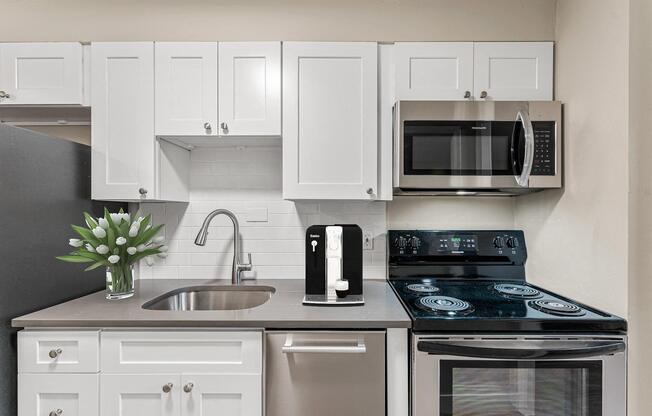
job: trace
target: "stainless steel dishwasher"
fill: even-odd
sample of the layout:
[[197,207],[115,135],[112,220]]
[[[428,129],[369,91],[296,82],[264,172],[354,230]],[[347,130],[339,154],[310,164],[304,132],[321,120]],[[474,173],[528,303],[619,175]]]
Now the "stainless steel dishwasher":
[[278,332],[270,331],[266,335],[266,416],[340,416],[385,415],[385,331],[371,331],[357,332],[335,331]]

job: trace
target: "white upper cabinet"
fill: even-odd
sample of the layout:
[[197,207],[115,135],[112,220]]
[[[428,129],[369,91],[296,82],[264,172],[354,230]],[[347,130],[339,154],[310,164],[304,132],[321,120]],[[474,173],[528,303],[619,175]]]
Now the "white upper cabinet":
[[459,100],[471,98],[473,91],[473,42],[402,42],[396,44],[395,56],[396,68],[396,99],[401,100]]
[[474,94],[476,98],[492,100],[553,100],[553,42],[483,42],[475,44],[475,51]]
[[92,43],[92,58],[92,199],[109,200],[134,200],[155,197],[155,156],[157,147],[154,134],[154,48],[153,42],[130,42],[126,43]]
[[281,47],[280,42],[219,42],[219,134],[237,136],[281,136]]
[[374,199],[377,191],[377,155],[378,151],[377,120],[378,116],[377,83],[377,43],[364,42],[334,43],[286,42],[283,46],[283,196],[287,199],[350,199],[367,200]]
[[217,118],[218,110],[218,51],[216,42],[156,42],[155,47],[155,53],[156,135],[218,135],[218,122]]
[[82,47],[80,43],[72,42],[59,42],[55,43],[0,43],[0,105],[81,105],[83,93]]
[[397,100],[463,100],[467,99],[484,100],[553,100],[553,42],[397,42],[395,46],[395,83]]

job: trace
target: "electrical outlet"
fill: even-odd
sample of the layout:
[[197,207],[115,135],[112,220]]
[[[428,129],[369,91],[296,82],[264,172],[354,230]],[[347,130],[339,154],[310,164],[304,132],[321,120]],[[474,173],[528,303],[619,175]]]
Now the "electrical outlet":
[[374,242],[373,236],[373,232],[369,231],[365,231],[364,233],[363,231],[363,249],[366,250],[373,250],[373,240]]

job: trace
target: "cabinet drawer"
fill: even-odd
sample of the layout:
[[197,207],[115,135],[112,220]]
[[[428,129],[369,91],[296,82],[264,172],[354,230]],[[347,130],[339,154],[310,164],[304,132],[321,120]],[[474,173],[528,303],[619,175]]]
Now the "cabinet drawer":
[[221,332],[199,331],[176,332],[164,331],[103,331],[101,346],[101,370],[106,373],[171,373],[169,372],[228,374],[262,374],[262,332]]
[[99,371],[99,331],[55,331],[23,330],[18,333],[18,373],[95,373]]
[[98,416],[98,374],[18,374],[18,416]]

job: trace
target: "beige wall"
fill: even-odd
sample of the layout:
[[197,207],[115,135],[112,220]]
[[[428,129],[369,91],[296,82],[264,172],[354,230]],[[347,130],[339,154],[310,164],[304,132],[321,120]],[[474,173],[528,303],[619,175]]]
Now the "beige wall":
[[479,198],[459,197],[399,197],[388,203],[387,213],[388,229],[510,229],[514,227],[514,204],[515,198],[505,197],[483,197]]
[[630,218],[629,241],[629,318],[630,338],[629,361],[630,365],[629,402],[630,415],[635,416],[649,415],[652,408],[652,396],[649,392],[649,387],[652,383],[652,361],[649,354],[649,347],[652,343],[652,173],[652,133],[650,129],[650,119],[652,115],[652,38],[652,2],[648,0],[630,0],[630,67],[629,106],[630,112],[629,125],[630,164],[629,211]]
[[40,41],[193,40],[489,40],[552,40],[554,36],[554,0],[261,0],[110,0],[32,0],[26,1],[0,0],[0,41]]
[[557,5],[556,26],[556,98],[564,102],[565,185],[562,191],[550,191],[517,198],[515,224],[526,231],[529,246],[528,274],[530,281],[625,317],[627,313],[627,241],[626,232],[628,224],[627,200],[628,166],[627,132],[628,82],[628,2],[607,0],[560,0]]

